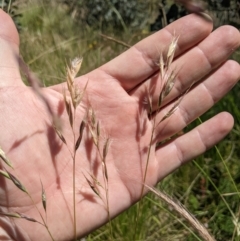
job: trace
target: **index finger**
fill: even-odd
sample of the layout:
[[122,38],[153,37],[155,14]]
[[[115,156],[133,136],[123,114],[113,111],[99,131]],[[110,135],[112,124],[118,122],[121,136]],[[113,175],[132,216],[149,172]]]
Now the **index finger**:
[[199,15],[191,14],[174,22],[156,33],[144,39],[116,58],[99,68],[98,71],[102,71],[112,78],[119,82],[122,87],[127,91],[132,89],[148,78],[158,70],[157,64],[159,60],[160,53],[165,54],[174,35],[180,36],[176,50],[176,56],[180,55],[190,48],[191,48],[209,35],[212,30],[212,23]]

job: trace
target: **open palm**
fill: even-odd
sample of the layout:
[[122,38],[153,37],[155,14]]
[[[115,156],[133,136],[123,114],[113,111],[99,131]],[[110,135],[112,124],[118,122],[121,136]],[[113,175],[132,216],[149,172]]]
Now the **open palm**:
[[[233,119],[228,113],[221,113],[190,132],[178,137],[160,148],[155,149],[156,143],[174,135],[207,110],[233,87],[240,75],[239,63],[225,60],[239,46],[240,40],[239,32],[234,28],[225,26],[211,33],[212,25],[197,15],[191,15],[177,21],[155,34],[143,40],[115,59],[86,75],[75,80],[81,90],[88,83],[82,104],[76,109],[75,127],[77,132],[81,122],[86,115],[86,110],[93,110],[100,127],[100,147],[109,139],[109,146],[106,161],[108,172],[109,202],[110,215],[114,217],[140,199],[143,178],[151,136],[152,126],[146,106],[146,90],[150,82],[156,82],[157,86],[153,96],[153,102],[157,103],[159,92],[157,90],[161,83],[158,77],[158,65],[159,53],[167,49],[175,32],[180,36],[176,52],[177,57],[173,64],[179,69],[178,75],[174,88],[164,101],[162,111],[155,117],[158,121],[171,108],[172,104],[193,82],[198,83],[186,95],[173,115],[160,124],[155,130],[147,173],[147,184],[152,186],[174,170],[220,141],[232,129]],[[54,112],[61,119],[62,133],[68,145],[63,144],[52,127],[51,119],[44,104],[31,89],[23,84],[20,77],[16,55],[18,51],[18,35],[11,19],[4,13],[0,11],[0,77],[0,145],[13,164],[14,170],[7,168],[25,186],[41,213],[45,217],[41,196],[43,185],[47,198],[47,223],[55,240],[69,240],[73,238],[72,171],[73,162],[69,151],[73,145],[73,135],[66,110],[63,109],[62,84],[43,89],[43,94],[50,104]],[[93,191],[87,182],[86,177],[90,180],[93,174],[100,183],[104,182],[101,163],[98,153],[89,132],[85,132],[76,156],[76,195],[77,235],[81,236],[95,229],[108,221],[105,198],[101,200]],[[17,212],[41,221],[40,217],[29,197],[14,186],[12,182],[0,176],[0,207],[2,212]],[[12,219],[0,217],[0,238],[12,240],[51,240],[44,226],[21,219]]]

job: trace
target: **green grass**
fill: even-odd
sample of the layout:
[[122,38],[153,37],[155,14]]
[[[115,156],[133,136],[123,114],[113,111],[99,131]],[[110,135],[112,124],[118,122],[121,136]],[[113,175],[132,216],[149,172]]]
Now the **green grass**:
[[[240,240],[236,228],[232,220],[232,215],[239,217],[240,211],[240,195],[235,193],[240,189],[240,150],[239,146],[240,126],[240,104],[239,100],[240,90],[239,84],[221,101],[212,109],[201,117],[202,122],[222,110],[231,112],[235,119],[235,125],[233,131],[217,146],[218,150],[213,148],[198,158],[193,162],[181,168],[163,180],[157,187],[184,204],[197,219],[207,226],[218,241]],[[42,1],[32,1],[28,3],[20,3],[18,11],[22,14],[21,23],[21,53],[25,61],[43,82],[46,86],[58,83],[64,80],[66,61],[76,56],[83,56],[84,60],[81,74],[87,73],[126,50],[126,47],[100,37],[101,30],[93,30],[74,21],[63,6],[54,2]],[[136,240],[152,241],[159,240],[180,240],[189,241],[198,240],[195,234],[184,219],[178,216],[153,194],[149,194],[144,200],[136,235]],[[137,208],[134,206],[112,221],[114,240],[132,241],[134,229],[133,225]],[[130,45],[145,37],[145,34],[128,31],[117,35],[110,29],[106,34],[121,40]],[[89,241],[109,240],[109,231],[107,226],[99,229],[85,237]],[[188,131],[200,123],[197,121],[186,127],[184,131]],[[232,57],[239,60],[239,52]]]

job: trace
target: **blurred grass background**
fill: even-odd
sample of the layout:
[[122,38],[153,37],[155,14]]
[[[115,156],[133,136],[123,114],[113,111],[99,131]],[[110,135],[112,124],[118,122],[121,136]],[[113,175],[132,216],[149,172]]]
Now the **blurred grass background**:
[[[83,56],[84,58],[81,74],[87,73],[125,51],[127,47],[105,38],[100,35],[102,33],[122,41],[129,45],[133,44],[151,34],[150,26],[158,16],[159,10],[159,1],[154,0],[136,1],[136,4],[127,8],[125,5],[135,1],[114,0],[68,1],[55,0],[51,1],[45,0],[17,0],[13,1],[2,1],[2,6],[14,19],[19,30],[21,42],[20,51],[26,63],[36,73],[46,86],[64,81],[65,66],[67,61],[77,56]],[[235,125],[232,131],[217,147],[212,149],[167,177],[157,187],[170,195],[170,196],[184,204],[193,215],[208,228],[218,241],[240,241],[240,195],[239,191],[240,185],[240,102],[239,104],[240,90],[239,83],[230,93],[213,108],[193,123],[185,128],[184,132],[189,131],[201,122],[222,111],[231,112],[235,119]],[[135,240],[158,241],[184,241],[201,240],[182,217],[178,216],[163,202],[157,197],[150,193],[144,200],[139,224],[136,232],[133,225],[136,210],[134,206],[112,221],[114,240],[131,241],[135,233]],[[109,230],[107,226],[101,228],[81,240],[93,241],[109,240]],[[92,20],[87,19],[84,15],[87,6],[91,9],[92,5],[96,10],[92,15]],[[106,11],[104,16],[98,16],[101,12],[101,7],[110,3],[111,12]],[[126,21],[120,10],[121,8],[131,16]],[[173,1],[166,1],[164,8],[169,9]],[[239,51],[232,56],[235,60],[240,61]],[[94,15],[99,17],[94,20]]]

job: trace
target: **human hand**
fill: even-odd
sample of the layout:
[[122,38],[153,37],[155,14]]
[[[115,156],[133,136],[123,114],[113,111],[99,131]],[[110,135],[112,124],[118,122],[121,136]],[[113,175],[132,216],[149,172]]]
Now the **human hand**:
[[[108,172],[109,204],[110,215],[114,217],[139,200],[141,196],[142,182],[152,130],[152,123],[148,117],[143,96],[149,82],[155,80],[160,87],[160,82],[157,77],[159,52],[167,49],[175,32],[180,36],[176,51],[176,58],[173,63],[179,70],[174,88],[164,101],[163,106],[157,117],[158,121],[171,108],[172,102],[182,94],[195,80],[196,84],[184,97],[175,113],[159,125],[154,134],[155,138],[151,148],[146,183],[152,186],[176,169],[217,143],[230,131],[233,125],[233,118],[227,112],[217,115],[188,133],[182,135],[155,151],[155,144],[177,133],[209,108],[232,88],[239,78],[240,72],[239,64],[233,61],[226,61],[228,57],[239,45],[240,39],[239,32],[232,27],[222,27],[211,33],[212,24],[195,15],[191,15],[177,21],[155,34],[143,40],[115,59],[88,74],[76,79],[79,88],[83,89],[88,80],[85,97],[76,111],[76,130],[85,115],[90,103],[100,124],[102,144],[109,136],[110,144],[106,161]],[[46,192],[47,200],[47,220],[48,226],[55,240],[69,240],[73,238],[72,159],[68,149],[59,139],[52,127],[51,118],[44,105],[31,89],[22,83],[16,57],[19,42],[18,35],[10,18],[4,13],[0,11],[0,79],[0,130],[1,134],[0,145],[13,164],[15,170],[5,167],[17,177],[26,188],[43,215],[41,194],[42,192],[41,181]],[[89,186],[83,174],[93,173],[102,184],[103,180],[101,164],[91,138],[85,133],[76,157],[76,194],[77,236],[83,236],[108,221],[106,209],[101,199],[96,196]],[[28,196],[19,190],[6,178],[0,177],[0,202],[1,212],[17,212],[36,219],[40,219]],[[46,230],[43,226],[20,219],[11,220],[1,216],[0,223],[1,229],[0,236],[12,240],[47,240],[51,240]],[[42,89],[55,114],[61,117],[63,135],[71,148],[74,144],[68,116],[63,108],[62,84]],[[152,101],[157,102],[159,94],[155,91]]]

